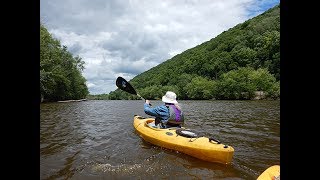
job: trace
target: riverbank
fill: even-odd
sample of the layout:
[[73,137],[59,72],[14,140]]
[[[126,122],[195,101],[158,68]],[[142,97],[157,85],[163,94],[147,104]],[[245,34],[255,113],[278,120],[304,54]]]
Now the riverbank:
[[86,99],[80,99],[78,100],[70,100],[58,101],[56,101],[60,103],[73,102],[79,102],[88,100]]

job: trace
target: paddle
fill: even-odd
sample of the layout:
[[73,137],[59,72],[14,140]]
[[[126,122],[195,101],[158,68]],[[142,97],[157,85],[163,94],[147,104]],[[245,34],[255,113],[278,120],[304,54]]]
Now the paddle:
[[120,77],[119,76],[116,80],[116,86],[120,89],[131,94],[136,95],[142,99],[144,102],[145,100],[145,99],[139,95],[129,82],[127,82],[124,78]]

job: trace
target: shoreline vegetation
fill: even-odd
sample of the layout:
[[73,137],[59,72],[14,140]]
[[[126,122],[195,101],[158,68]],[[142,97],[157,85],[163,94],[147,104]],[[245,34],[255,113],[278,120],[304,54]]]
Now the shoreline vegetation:
[[[55,101],[52,102],[56,102],[63,103],[74,102],[79,102],[91,100],[122,100],[120,99],[110,99],[108,98],[108,94],[90,95],[90,93],[87,97],[87,98],[75,100],[71,100]],[[265,92],[261,91],[256,91],[254,92],[255,96],[253,98],[249,99],[238,99],[241,100],[280,100],[280,96],[279,98],[270,98],[266,97]],[[42,99],[41,102],[41,103],[50,102],[50,101]],[[156,99],[150,99],[153,100],[162,100],[158,98]],[[207,100],[217,100],[215,99],[204,99]],[[128,99],[131,100],[140,100],[138,99]],[[183,99],[186,100],[191,100],[189,99]],[[199,99],[195,99],[193,100],[197,100]],[[236,99],[235,99],[233,100],[238,100]],[[200,98],[199,100],[201,100]]]
[[[266,95],[266,92],[260,91],[255,91],[253,96],[251,98],[233,99],[214,99],[216,98],[208,99],[179,99],[182,100],[280,100],[280,96],[276,98],[271,98]],[[139,98],[125,99],[110,99],[109,94],[103,94],[93,95],[89,94],[87,97],[87,100],[140,100]],[[162,100],[159,98],[152,98],[149,100]],[[243,94],[247,94],[248,96],[248,93],[241,93]]]
[[63,103],[72,102],[76,102],[87,101],[87,99],[80,99],[78,100],[70,100],[58,101],[56,102]]
[[79,102],[86,101],[89,99],[85,98],[83,99],[76,99],[64,100],[54,101],[45,99],[41,99],[40,103],[53,102],[64,103],[75,102]]
[[73,99],[75,100],[84,99],[89,93],[88,88],[86,84],[86,80],[83,76],[82,73],[85,68],[85,62],[78,56],[73,56],[68,50],[66,46],[61,45],[60,41],[52,36],[48,31],[44,25],[40,21],[40,93],[39,102],[48,101],[60,101]]

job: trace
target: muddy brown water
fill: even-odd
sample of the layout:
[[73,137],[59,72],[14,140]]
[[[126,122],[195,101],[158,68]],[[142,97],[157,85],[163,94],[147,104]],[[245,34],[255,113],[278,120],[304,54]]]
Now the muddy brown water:
[[[132,117],[136,114],[148,117],[143,111],[143,101],[139,100],[90,100],[81,102],[59,103],[41,103],[40,108],[40,179],[255,179],[267,168],[276,164],[280,164],[280,101],[261,100],[257,101],[187,101],[180,100],[179,102],[185,113],[186,127],[206,134],[219,140],[224,144],[232,146],[235,150],[231,165],[225,165],[203,161],[181,153],[155,146],[141,139],[134,130]],[[151,101],[153,106],[162,105],[162,101]]]

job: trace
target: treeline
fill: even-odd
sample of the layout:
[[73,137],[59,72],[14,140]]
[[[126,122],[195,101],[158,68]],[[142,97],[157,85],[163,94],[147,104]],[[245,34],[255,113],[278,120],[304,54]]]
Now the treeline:
[[88,96],[87,94],[87,99],[90,100],[108,100],[109,98],[109,94],[99,94],[95,95],[89,94]]
[[[206,99],[251,99],[255,98],[255,91],[263,91],[266,98],[275,99],[280,98],[280,83],[273,75],[269,73],[267,69],[260,68],[255,70],[251,67],[241,67],[236,70],[232,70],[226,73],[222,74],[219,80],[212,80],[205,77],[197,76],[186,74],[181,75],[181,81],[174,85],[168,85],[164,86],[160,85],[154,85],[143,88],[137,90],[141,96],[147,99],[160,99],[168,90],[176,92],[179,100],[180,99],[201,100]],[[92,98],[95,99],[138,99],[138,97],[117,89],[111,93],[98,96],[100,98]]]
[[[253,99],[255,91],[263,91],[267,98],[280,98],[280,4],[258,16],[237,25],[222,33],[216,37],[184,52],[133,78],[130,82],[137,90],[141,96],[150,99],[155,99],[159,98],[168,90],[176,92],[179,99]],[[118,89],[108,95],[107,99],[134,99],[138,98]]]
[[68,51],[66,46],[61,46],[60,41],[52,37],[43,24],[40,24],[40,99],[47,101],[54,101],[74,99],[81,99],[85,98],[89,93],[88,89],[86,85],[86,80],[81,73],[84,69],[84,62],[79,56],[73,57],[73,55]]

